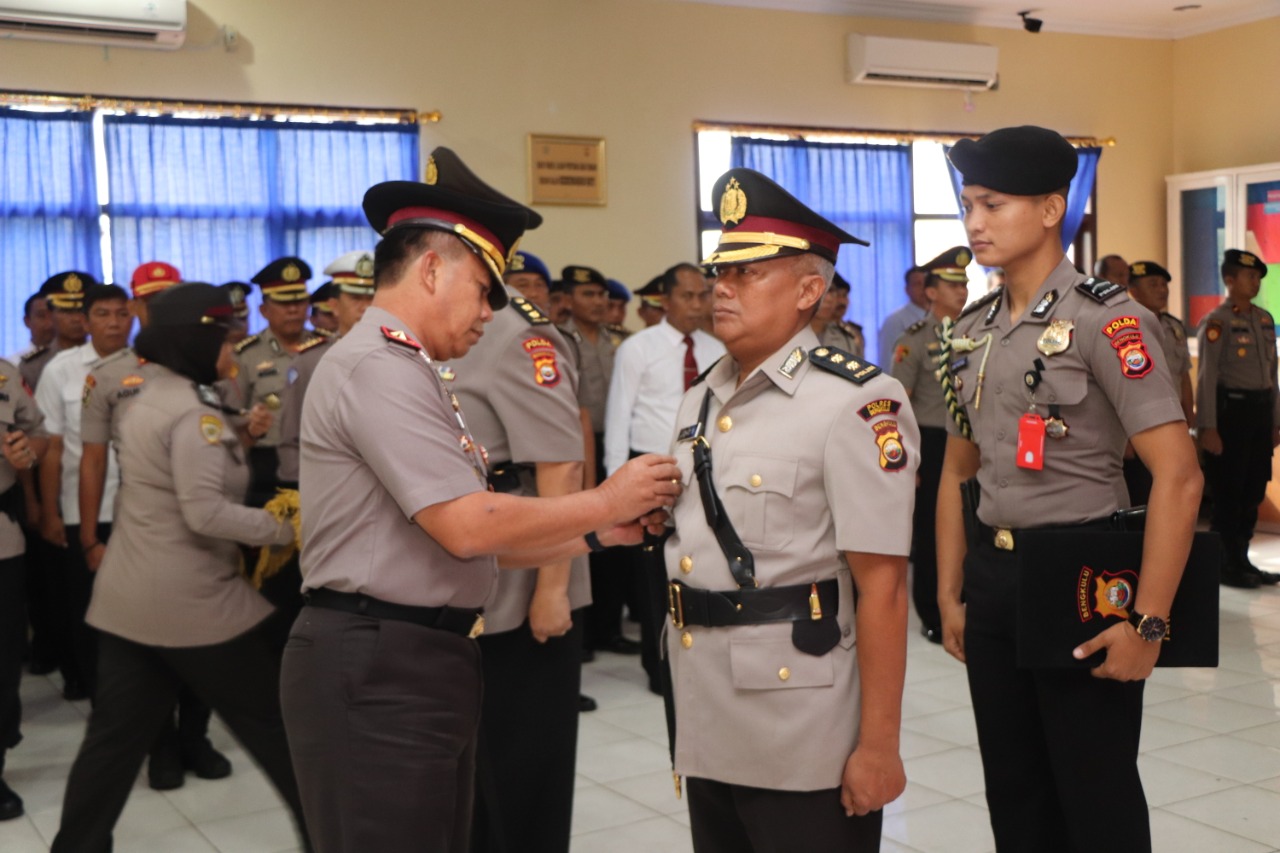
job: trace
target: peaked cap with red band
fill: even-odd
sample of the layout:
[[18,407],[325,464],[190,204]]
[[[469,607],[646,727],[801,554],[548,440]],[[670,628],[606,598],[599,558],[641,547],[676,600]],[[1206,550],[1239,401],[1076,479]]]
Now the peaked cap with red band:
[[438,146],[428,158],[425,182],[389,181],[375,185],[366,192],[362,206],[370,224],[381,236],[401,227],[444,231],[457,237],[486,264],[493,279],[488,301],[495,310],[506,305],[507,295],[501,278],[522,234],[542,224],[541,215],[492,188],[472,172],[451,149]]
[[132,294],[135,299],[146,298],[170,287],[182,281],[181,274],[175,266],[164,262],[152,261],[143,264],[136,268],[131,277],[131,286]]
[[714,185],[712,197],[717,206],[716,212],[724,227],[717,249],[703,262],[709,264],[741,264],[810,252],[835,263],[840,245],[850,243],[868,246],[868,242],[849,234],[813,211],[768,177],[751,169],[735,168],[722,175]]
[[312,272],[308,264],[300,258],[287,256],[273,261],[257,273],[250,281],[260,286],[264,298],[277,302],[294,302],[308,300],[307,282],[312,276]]

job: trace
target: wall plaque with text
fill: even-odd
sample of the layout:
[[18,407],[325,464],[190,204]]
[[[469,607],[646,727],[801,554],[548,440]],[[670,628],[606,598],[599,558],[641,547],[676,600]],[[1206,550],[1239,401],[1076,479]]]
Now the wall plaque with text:
[[530,198],[532,204],[601,205],[606,204],[605,143],[604,138],[528,134]]

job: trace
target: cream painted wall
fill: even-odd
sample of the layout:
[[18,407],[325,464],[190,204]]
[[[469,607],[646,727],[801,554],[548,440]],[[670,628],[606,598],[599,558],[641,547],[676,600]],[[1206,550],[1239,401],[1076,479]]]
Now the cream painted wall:
[[[0,41],[0,87],[135,96],[441,109],[445,120],[426,129],[427,143],[452,145],[482,175],[511,194],[525,195],[525,134],[529,131],[606,136],[608,142],[609,202],[605,208],[546,208],[546,224],[523,244],[554,266],[586,262],[636,286],[672,262],[694,256],[694,149],[690,122],[697,119],[879,129],[983,131],[1014,123],[1040,123],[1067,134],[1115,136],[1120,144],[1103,155],[1099,176],[1101,251],[1162,258],[1165,242],[1164,175],[1172,171],[1175,140],[1170,73],[1177,48],[1173,43],[741,9],[647,0],[549,0],[441,2],[310,0],[200,0],[192,3],[189,48],[173,53]],[[976,94],[969,113],[959,92],[847,85],[844,81],[844,36],[852,31],[928,39],[987,42],[1000,46],[1000,91]],[[213,45],[216,24],[238,28],[243,42],[235,54]]]

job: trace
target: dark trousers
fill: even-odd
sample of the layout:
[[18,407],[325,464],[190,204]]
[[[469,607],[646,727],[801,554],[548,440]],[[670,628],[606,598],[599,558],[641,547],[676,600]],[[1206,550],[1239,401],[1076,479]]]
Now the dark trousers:
[[569,853],[573,799],[581,674],[581,611],[573,613],[575,624],[568,634],[540,644],[534,639],[527,622],[514,630],[478,638],[483,668],[484,692],[477,757],[475,811],[471,849],[475,853]]
[[31,627],[30,656],[32,664],[47,669],[60,666],[70,656],[65,639],[59,629],[60,618],[56,595],[56,564],[52,546],[45,542],[35,530],[24,529],[26,540],[25,564],[27,617]]
[[279,668],[277,658],[269,652],[258,628],[216,646],[169,648],[141,645],[102,631],[99,638],[99,690],[86,733],[67,784],[59,832],[52,846],[53,853],[108,853],[112,848],[112,830],[127,800],[145,756],[175,702],[181,682],[189,685],[200,699],[215,709],[275,786],[301,825],[301,811],[278,701]]
[[913,535],[910,559],[912,564],[913,580],[912,592],[915,609],[925,627],[936,629],[941,625],[937,596],[936,507],[943,460],[946,447],[946,432],[945,428],[921,427],[921,462],[918,470],[919,482],[917,487],[913,519]]
[[266,447],[256,446],[249,449],[248,458],[251,474],[250,486],[245,500],[246,505],[252,507],[262,507],[275,496],[278,483],[278,452],[276,447]]
[[[290,748],[315,853],[467,853],[475,779],[475,749],[482,694],[480,651],[475,641],[450,633],[393,620],[385,620],[304,606],[285,649],[280,689]],[[537,695],[524,697],[525,705],[537,702]]]
[[1212,494],[1211,529],[1219,533],[1230,560],[1236,552],[1246,549],[1256,525],[1259,506],[1265,497],[1266,485],[1271,478],[1272,456],[1272,405],[1269,393],[1233,391],[1220,386],[1217,390],[1218,431],[1222,440],[1223,454],[1205,454],[1205,475]]
[[[1015,665],[1016,584],[1017,556],[982,541],[968,553],[964,564],[966,613],[965,642],[967,670],[983,764],[987,800],[997,849],[1001,853],[1150,853],[1151,843],[1147,806],[1137,766],[1144,682],[1123,682],[1094,678],[1087,669],[1018,669]],[[1100,829],[1100,806],[1110,817]]]
[[[66,535],[68,544],[65,549],[54,548],[56,555],[56,594],[60,611],[60,630],[66,639],[67,659],[62,662],[62,670],[67,681],[76,681],[83,685],[91,700],[95,698],[98,657],[97,650],[98,632],[84,621],[91,600],[95,575],[89,568],[80,545],[80,525],[66,525]],[[111,526],[108,522],[97,525],[97,540],[105,542],[110,538]]]
[[802,850],[806,853],[874,853],[879,850],[883,814],[879,811],[864,816],[846,817],[838,788],[808,792],[783,791],[735,785],[699,778],[688,778],[687,785],[691,831],[695,853],[791,853]]
[[24,596],[25,568],[23,556],[18,556],[0,560],[0,773],[3,769],[5,751],[20,742],[21,706],[19,692],[22,673],[22,659],[26,638],[26,621]]

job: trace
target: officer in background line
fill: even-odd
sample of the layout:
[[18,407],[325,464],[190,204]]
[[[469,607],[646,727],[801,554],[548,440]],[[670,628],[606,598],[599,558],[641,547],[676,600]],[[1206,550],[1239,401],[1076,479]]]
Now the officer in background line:
[[824,296],[812,323],[813,328],[821,343],[844,350],[861,359],[865,357],[865,341],[862,326],[844,318],[849,304],[850,283],[836,272],[830,288]]
[[816,853],[878,850],[883,807],[901,794],[906,783],[898,747],[906,648],[907,601],[905,582],[919,435],[901,384],[850,354],[821,344],[810,327],[813,311],[830,285],[840,244],[865,242],[823,219],[758,171],[736,168],[719,177],[712,192],[725,228],[715,251],[714,330],[729,353],[683,396],[672,444],[685,488],[673,512],[674,532],[665,545],[670,622],[665,635],[675,703],[675,771],[687,778],[694,851],[798,850]]
[[921,634],[931,642],[942,643],[941,624],[937,601],[936,510],[938,487],[946,444],[947,410],[937,372],[941,364],[941,326],[944,319],[956,320],[968,298],[967,266],[973,259],[968,247],[958,246],[947,250],[923,265],[926,270],[925,293],[930,306],[929,316],[909,328],[895,344],[891,373],[904,387],[920,427],[921,439],[921,457],[913,520],[911,561],[913,602],[922,624]]
[[1280,440],[1280,394],[1277,389],[1276,329],[1272,314],[1252,303],[1268,270],[1266,264],[1252,252],[1229,248],[1220,267],[1228,298],[1204,318],[1199,333],[1199,370],[1197,380],[1197,419],[1200,443],[1205,452],[1205,471],[1213,502],[1210,528],[1221,535],[1225,556],[1221,577],[1224,585],[1249,588],[1280,583],[1280,574],[1262,571],[1249,561],[1248,548],[1271,474],[1273,449]]
[[332,281],[319,286],[309,297],[310,313],[309,319],[313,331],[317,334],[324,337],[331,337],[337,334],[339,324],[335,312],[336,290]]
[[[1144,679],[1151,674],[1167,632],[1171,603],[1189,554],[1202,481],[1172,381],[1157,342],[1158,320],[1116,284],[1079,275],[1062,251],[1061,234],[1067,190],[1079,164],[1074,147],[1052,129],[1026,126],[998,129],[977,140],[960,140],[949,155],[963,179],[962,205],[969,244],[979,264],[1004,268],[1006,284],[968,307],[943,342],[950,421],[937,513],[939,600],[945,649],[966,665],[984,771],[986,797],[997,850],[1090,853],[1150,853],[1151,841],[1147,806],[1137,765]],[[1152,472],[1154,481],[1138,589],[1127,621],[1112,625],[1075,649],[1063,648],[1061,668],[1019,668],[1016,664],[1017,622],[1034,622],[1036,613],[1019,612],[1018,572],[1072,570],[1071,565],[1020,565],[1021,538],[1029,528],[1072,528],[1085,544],[1126,501],[1117,489],[1126,437]],[[974,540],[966,546],[961,486],[976,475],[980,490]],[[1105,792],[1100,793],[1097,750],[1080,748],[1083,720],[1106,732]],[[1103,665],[1071,666],[1105,650]],[[1099,816],[1100,796],[1105,804],[1112,821]],[[1098,544],[1097,560],[1106,562],[1106,546]]]
[[38,387],[44,368],[57,352],[82,345],[87,337],[85,317],[81,309],[85,290],[98,283],[93,277],[85,273],[70,271],[56,274],[47,279],[38,291],[38,295],[44,297],[53,316],[55,334],[52,343],[35,349],[22,356],[19,362],[21,376],[33,393]]
[[665,313],[665,308],[662,300],[665,275],[659,275],[652,279],[642,288],[634,293],[641,300],[637,310],[637,314],[646,328],[659,324]]
[[605,327],[611,334],[617,338],[619,343],[627,338],[631,333],[625,326],[628,305],[632,298],[632,292],[621,282],[613,278],[607,280],[608,304],[605,316]]

